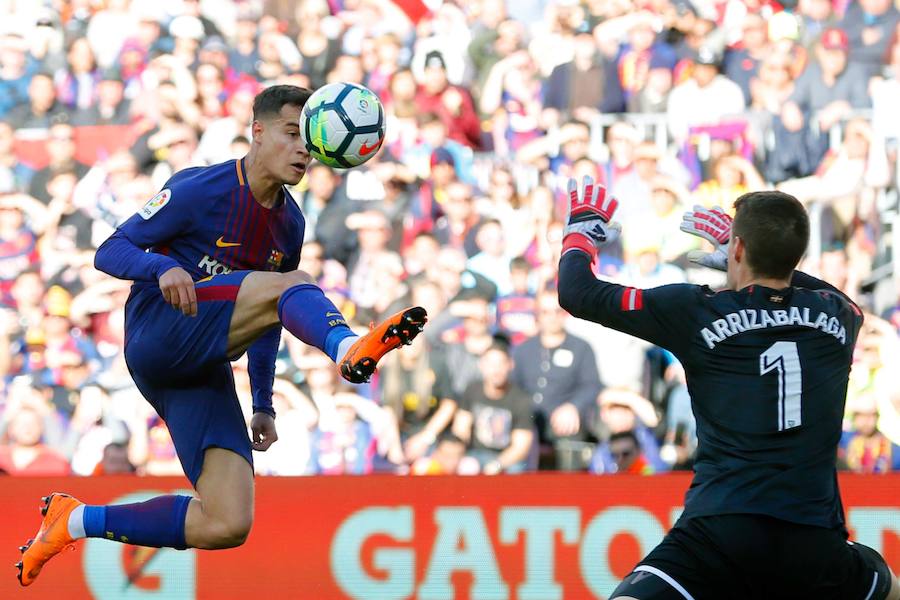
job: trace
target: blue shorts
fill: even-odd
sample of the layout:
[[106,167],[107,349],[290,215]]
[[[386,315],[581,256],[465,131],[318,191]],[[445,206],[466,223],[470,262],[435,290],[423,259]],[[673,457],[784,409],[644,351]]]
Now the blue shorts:
[[185,473],[195,487],[202,470],[205,450],[212,446],[232,450],[253,464],[247,425],[236,394],[230,362],[227,352],[227,339],[235,302],[241,283],[251,271],[240,271],[213,277],[196,283],[198,313],[196,317],[188,317],[167,303],[157,286],[134,287],[126,304],[125,345],[126,363],[139,390],[166,423]]

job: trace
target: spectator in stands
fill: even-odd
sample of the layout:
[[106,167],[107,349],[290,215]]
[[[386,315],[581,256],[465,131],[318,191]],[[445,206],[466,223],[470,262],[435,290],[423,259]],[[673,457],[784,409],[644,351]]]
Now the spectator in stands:
[[431,452],[453,419],[457,406],[456,396],[452,390],[451,379],[446,363],[440,360],[428,348],[428,342],[422,338],[386,358],[380,369],[379,385],[382,404],[398,425],[404,460],[411,465]]
[[473,101],[468,91],[459,86],[453,85],[448,80],[445,60],[441,52],[433,51],[426,56],[423,77],[416,95],[416,103],[421,112],[435,112],[445,124],[449,138],[462,144],[476,149],[481,147],[481,129],[479,120],[475,110]]
[[473,287],[462,289],[448,305],[447,316],[457,321],[458,326],[444,331],[441,340],[444,343],[433,351],[437,355],[436,359],[444,362],[450,375],[453,397],[458,398],[472,382],[479,378],[478,360],[492,343],[490,301],[484,289]]
[[715,124],[727,117],[734,117],[742,113],[745,107],[745,100],[740,87],[718,71],[722,58],[717,51],[707,45],[699,48],[693,59],[693,65],[690,79],[674,88],[669,96],[667,119],[670,131],[678,144],[685,141],[692,126]]
[[281,377],[276,377],[273,384],[273,408],[278,416],[279,443],[270,447],[268,451],[254,455],[254,462],[257,473],[266,475],[295,476],[313,474],[310,459],[311,432],[315,426],[319,416],[313,403],[291,382]]
[[473,37],[468,49],[469,57],[472,61],[477,75],[474,89],[477,93],[482,89],[485,81],[492,68],[497,62],[524,48],[524,42],[526,34],[524,25],[518,20],[506,17],[506,9],[502,2],[493,1],[487,8],[483,8],[478,20],[473,28]]
[[531,266],[525,257],[519,256],[511,259],[509,268],[510,292],[497,298],[496,307],[498,329],[509,337],[512,345],[514,346],[537,334],[536,315],[536,302],[531,283]]
[[203,35],[207,38],[214,36],[221,36],[222,35],[215,22],[202,13],[201,8],[202,3],[201,0],[182,0],[181,5],[181,14],[193,17],[199,20],[203,28]]
[[543,110],[541,102],[541,82],[538,76],[537,66],[526,51],[522,50],[512,54],[494,64],[483,86],[480,102],[480,112],[491,117],[493,136],[493,151],[500,157],[507,157],[514,153],[523,145],[540,136],[539,128]]
[[658,452],[659,446],[651,430],[658,425],[659,419],[655,409],[648,399],[629,390],[610,388],[602,392],[597,399],[599,406],[597,429],[598,438],[605,441],[598,446],[593,456],[589,470],[594,473],[616,473],[617,462],[611,452],[611,443],[614,435],[629,432],[635,437],[637,448],[646,461],[654,471],[663,471],[669,468],[660,458]]
[[555,124],[567,121],[571,118],[587,121],[599,114],[615,113],[622,112],[625,107],[625,100],[616,68],[616,64],[599,53],[590,27],[585,22],[575,33],[572,61],[555,66],[544,85],[544,111],[551,113],[544,118],[546,123]]
[[148,139],[148,148],[154,152],[157,162],[151,174],[151,178],[155,187],[161,189],[165,183],[173,174],[187,168],[205,165],[198,155],[198,142],[196,130],[187,124],[176,124],[162,128]]
[[89,108],[93,105],[100,76],[97,67],[93,51],[87,39],[79,36],[71,41],[66,55],[67,63],[66,68],[56,71],[55,79],[58,99],[68,108],[78,110],[84,110]]
[[[390,266],[391,270],[402,267],[399,257],[390,252],[388,245],[391,230],[390,223],[384,214],[376,210],[367,210],[350,214],[346,220],[346,227],[355,232],[358,240],[358,249],[347,262],[351,297],[358,306],[365,309],[372,308],[380,299],[382,283],[379,278],[390,276],[390,272],[384,268]],[[385,255],[394,255],[389,258]]]
[[609,158],[602,165],[603,176],[602,181],[614,194],[620,194],[619,186],[622,181],[628,179],[633,173],[634,169],[635,149],[641,141],[640,135],[633,125],[625,121],[617,121],[605,130],[605,144],[608,150]]
[[[538,294],[536,302],[538,333],[515,348],[512,355],[515,365],[512,380],[530,395],[537,429],[541,443],[559,450],[559,441],[584,439],[591,407],[602,386],[600,381],[593,352],[585,341],[567,332],[564,327],[567,314],[560,308],[554,291],[545,291]],[[551,464],[557,464],[555,456]]]
[[319,241],[324,249],[325,257],[334,259],[346,264],[356,246],[356,237],[348,227],[346,220],[355,207],[348,200],[342,187],[339,175],[326,165],[316,162],[309,166],[307,177],[307,190],[296,197],[306,219],[306,239]]
[[849,63],[860,67],[867,78],[879,73],[889,46],[892,42],[896,27],[900,21],[900,12],[890,0],[860,0],[849,4],[838,26],[846,32],[850,48]]
[[91,474],[92,476],[111,475],[134,475],[136,472],[136,467],[130,462],[128,454],[128,446],[121,442],[110,442],[103,450],[103,456],[101,461]]
[[683,212],[687,208],[685,203],[689,197],[688,189],[673,178],[663,175],[658,175],[651,180],[651,201],[652,215],[642,226],[648,238],[657,240],[660,260],[664,263],[675,263],[689,251],[696,247],[695,242],[682,234],[679,228]]
[[233,92],[226,102],[226,115],[212,121],[203,132],[198,149],[198,157],[209,164],[216,164],[232,158],[228,146],[237,135],[243,135],[249,139],[253,102],[256,92],[256,86],[252,84],[243,84]]
[[794,195],[802,202],[809,205],[816,204],[824,208],[822,223],[823,242],[827,245],[835,243],[848,243],[858,220],[862,217],[861,200],[867,190],[887,185],[887,162],[883,150],[880,154],[871,152],[873,134],[869,123],[862,119],[853,119],[846,124],[841,149],[827,153],[816,174],[808,177],[790,180],[780,184],[778,188]]
[[71,472],[67,459],[54,449],[42,443],[44,432],[43,418],[36,408],[28,405],[23,405],[12,411],[8,407],[7,411],[12,412],[7,418],[8,422],[6,434],[8,438],[8,444],[0,444],[0,467],[11,475],[27,475],[51,477],[65,476]]
[[329,15],[329,9],[326,2],[319,0],[306,0],[297,4],[295,21],[299,28],[296,38],[296,44],[302,59],[303,69],[310,77],[310,85],[314,89],[324,85],[327,74],[334,68],[338,57],[341,55],[340,38],[333,38],[326,35],[323,29],[323,19]]
[[[196,71],[197,89],[197,101],[200,111],[201,124],[203,131],[211,123],[225,115],[225,73],[222,67],[211,62],[205,62],[201,59]],[[216,47],[207,42],[203,45],[203,51],[207,52]],[[224,48],[224,42],[218,42]]]
[[454,417],[452,429],[455,440],[447,440],[441,444],[454,446],[457,454],[466,453],[460,460],[457,472],[463,474],[476,474],[495,475],[501,473],[519,473],[528,469],[527,459],[531,450],[534,436],[530,400],[527,394],[509,379],[514,366],[509,353],[508,340],[496,338],[479,360],[480,379],[471,383],[460,398],[459,409]]
[[797,7],[797,12],[801,25],[801,36],[800,41],[803,46],[811,49],[825,30],[834,26],[837,21],[833,3],[829,0],[799,0]]
[[512,293],[512,284],[510,276],[510,262],[513,257],[508,251],[503,225],[500,221],[488,219],[482,222],[477,230],[476,241],[479,251],[467,261],[467,267],[470,271],[484,276],[497,286],[497,294],[504,295]]
[[794,82],[792,72],[791,57],[781,52],[771,52],[762,59],[756,74],[751,80],[749,85],[750,93],[750,109],[764,113],[766,117],[762,127],[768,130],[772,116],[779,115],[783,105],[790,97],[794,89]]
[[20,273],[11,287],[8,295],[4,302],[16,324],[24,329],[38,325],[43,317],[44,312],[43,301],[45,291],[45,284],[39,270],[35,269],[30,269]]
[[900,447],[889,440],[877,427],[879,416],[876,399],[872,393],[856,396],[847,408],[851,421],[851,427],[842,434],[838,452],[838,462],[839,466],[857,473],[886,473],[900,470]]
[[741,28],[742,36],[738,46],[725,54],[722,70],[724,75],[739,85],[744,95],[746,105],[752,102],[751,88],[751,82],[757,75],[761,64],[770,51],[768,36],[768,23],[760,14],[749,13],[744,18]]
[[866,76],[864,70],[857,65],[848,64],[849,40],[844,30],[832,28],[825,31],[815,49],[816,61],[810,62],[797,80],[795,89],[789,101],[783,107],[781,116],[784,132],[776,127],[776,143],[773,153],[779,171],[769,176],[780,181],[791,176],[806,176],[813,172],[827,149],[825,135],[854,109],[870,106]]
[[0,190],[9,188],[19,191],[26,191],[34,175],[34,170],[19,160],[14,150],[14,127],[8,122],[0,119]]
[[8,121],[17,129],[22,130],[27,129],[46,130],[54,123],[64,121],[68,119],[65,109],[56,99],[56,92],[51,73],[39,72],[32,75],[28,88],[29,103],[19,105],[12,109],[7,116]]
[[89,108],[81,110],[72,117],[72,124],[76,126],[119,125],[127,125],[131,122],[130,101],[125,98],[125,89],[121,71],[116,66],[102,70],[98,80],[96,90],[96,101]]
[[455,182],[447,186],[442,207],[443,216],[436,220],[433,232],[437,240],[443,245],[463,250],[467,256],[474,256],[478,251],[476,237],[481,220],[474,206],[473,191],[470,185],[459,182]]
[[618,71],[619,79],[627,101],[638,95],[647,86],[651,63],[670,69],[674,69],[676,62],[676,57],[674,49],[666,43],[657,39],[657,28],[659,24],[656,17],[648,11],[641,11],[634,14],[630,24],[628,35],[628,42],[620,51],[618,62]]
[[648,463],[642,452],[640,444],[634,432],[629,430],[612,434],[608,442],[610,455],[615,463],[614,473],[623,474],[653,475],[654,471],[652,466]]
[[701,183],[693,194],[693,202],[709,208],[716,206],[725,208],[729,213],[733,211],[732,205],[737,198],[747,192],[764,188],[765,183],[762,177],[750,161],[746,158],[737,153],[732,152],[716,158],[711,170],[712,177]]
[[245,4],[238,6],[234,39],[229,57],[229,62],[238,73],[246,74],[256,78],[256,65],[260,58],[257,46],[258,23],[260,15],[257,9],[251,4]]
[[77,178],[83,177],[87,172],[88,168],[76,159],[75,129],[69,123],[55,123],[49,128],[45,147],[49,161],[45,167],[34,173],[28,189],[30,195],[46,204],[50,202],[52,194],[49,188],[50,181],[55,175],[65,172],[73,172]]
[[9,113],[13,108],[27,103],[29,96],[29,84],[34,68],[33,64],[29,64],[27,53],[27,43],[19,33],[8,32],[0,37],[0,118],[7,119]]
[[25,195],[5,193],[0,195],[0,293],[6,294],[19,274],[37,265],[39,261],[37,242],[37,234],[42,233],[44,209],[38,202]]

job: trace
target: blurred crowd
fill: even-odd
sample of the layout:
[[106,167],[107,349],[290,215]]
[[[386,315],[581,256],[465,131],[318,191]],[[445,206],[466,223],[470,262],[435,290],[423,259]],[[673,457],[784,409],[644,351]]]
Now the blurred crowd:
[[[899,302],[891,248],[898,213],[897,156],[900,125],[900,13],[891,0],[71,0],[0,0],[0,407],[0,471],[12,474],[181,474],[168,430],[133,385],[123,358],[123,308],[130,284],[108,278],[91,266],[96,247],[180,169],[233,159],[248,152],[253,98],[266,85],[285,83],[315,88],[331,81],[361,82],[380,95],[387,113],[387,137],[381,152],[362,167],[340,172],[315,163],[293,193],[308,219],[301,267],[312,275],[359,330],[407,303],[426,307],[431,321],[415,343],[388,356],[371,384],[348,386],[323,354],[284,335],[273,396],[280,441],[255,459],[257,473],[279,475],[391,472],[421,474],[519,472],[540,469],[647,474],[691,467],[697,437],[683,371],[675,357],[663,349],[567,315],[558,305],[555,286],[569,177],[593,176],[619,197],[623,238],[599,261],[598,276],[639,288],[682,281],[723,286],[721,274],[695,268],[684,257],[700,243],[678,230],[682,212],[695,204],[726,207],[745,191],[774,187],[795,194],[809,207],[814,235],[803,269],[841,288],[869,311],[856,350],[838,464],[861,473],[900,469],[900,380]],[[245,361],[237,361],[234,375],[246,411],[251,409]]]

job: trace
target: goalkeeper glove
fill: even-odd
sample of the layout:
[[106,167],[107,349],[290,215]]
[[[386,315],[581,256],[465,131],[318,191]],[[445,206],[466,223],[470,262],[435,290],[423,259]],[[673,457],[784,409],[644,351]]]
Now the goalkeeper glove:
[[693,251],[688,254],[689,261],[706,267],[726,272],[730,237],[733,219],[720,207],[708,209],[695,204],[693,211],[684,213],[680,229],[685,232],[702,238],[710,242],[714,247],[713,252]]
[[595,261],[599,248],[616,240],[620,232],[619,224],[610,222],[619,202],[602,185],[593,183],[592,177],[584,176],[582,190],[579,190],[575,178],[568,181],[568,191],[570,198],[569,211],[563,239],[563,254],[573,250],[580,250],[588,254]]

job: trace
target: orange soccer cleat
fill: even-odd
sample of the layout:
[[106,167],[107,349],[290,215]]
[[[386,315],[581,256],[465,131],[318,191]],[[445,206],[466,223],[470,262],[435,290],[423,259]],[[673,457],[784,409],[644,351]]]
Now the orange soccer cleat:
[[363,383],[369,380],[379,360],[388,352],[404,344],[409,344],[422,331],[427,320],[426,310],[421,307],[411,307],[394,314],[357,340],[350,348],[340,362],[340,372],[345,379],[353,383]]
[[70,512],[84,503],[66,494],[52,492],[49,496],[42,498],[43,504],[40,510],[43,516],[41,526],[34,538],[18,549],[22,552],[22,560],[16,564],[18,572],[17,576],[22,586],[28,586],[36,579],[45,563],[61,551],[74,545],[76,540],[71,537],[68,530],[68,523]]

